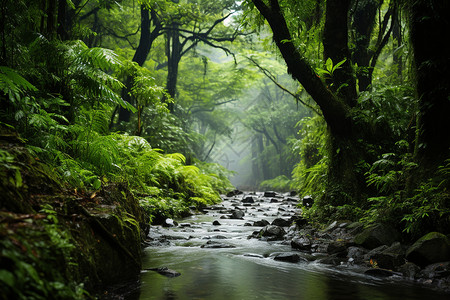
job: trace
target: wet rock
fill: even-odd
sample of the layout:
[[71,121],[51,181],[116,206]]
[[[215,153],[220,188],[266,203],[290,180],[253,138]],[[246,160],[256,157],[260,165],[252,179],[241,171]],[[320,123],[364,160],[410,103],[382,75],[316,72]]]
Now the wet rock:
[[162,224],[163,227],[173,227],[178,226],[178,223],[172,219],[168,218],[167,219],[166,218]]
[[345,258],[347,254],[347,248],[345,242],[341,241],[334,241],[330,243],[329,243],[327,247],[327,252],[330,254],[339,254],[344,256]]
[[253,226],[258,226],[263,227],[271,224],[266,220],[264,219],[261,220],[257,221],[256,220],[253,224]]
[[400,243],[396,242],[390,247],[386,248],[383,250],[378,252],[376,251],[371,251],[371,254],[369,258],[376,262],[378,267],[386,269],[396,269],[400,266],[404,264],[404,251]]
[[160,237],[163,239],[170,240],[188,240],[189,238],[190,237],[180,236],[164,235]]
[[287,252],[285,253],[281,253],[277,254],[274,256],[274,260],[287,262],[296,263],[300,261],[301,259],[301,257],[296,253],[291,252]]
[[369,228],[368,228],[359,234],[355,236],[354,241],[357,244],[369,249],[373,249],[379,246],[384,245],[390,245],[394,242],[400,238],[400,234],[396,230],[390,226],[385,224],[377,224]]
[[231,197],[242,194],[244,193],[241,191],[236,189],[236,190],[231,191],[226,194],[227,197]]
[[277,196],[277,193],[273,191],[265,191],[263,195],[265,197],[273,197]]
[[178,272],[167,268],[168,267],[162,267],[158,268],[147,268],[143,270],[148,270],[155,271],[160,274],[164,276],[174,278],[172,277],[177,277],[181,275],[182,274]]
[[390,270],[379,268],[372,268],[365,271],[364,274],[376,277],[383,278],[389,277],[394,275],[398,275],[398,273],[396,273]]
[[207,236],[201,238],[203,239],[227,239],[227,237],[222,235],[214,235],[212,236]]
[[407,260],[413,262],[422,267],[432,263],[441,262],[450,260],[450,242],[449,238],[442,234],[437,232],[431,232],[422,237],[413,244],[406,252],[406,256]]
[[364,228],[364,225],[362,223],[358,222],[355,222],[348,224],[346,227],[347,230],[350,235],[356,235],[362,232]]
[[244,226],[255,226],[250,223],[251,222],[246,222],[245,224],[244,222]]
[[216,220],[214,221],[213,221],[212,225],[216,226],[220,226],[222,224],[218,221]]
[[291,243],[291,247],[295,249],[306,251],[309,251],[311,248],[311,243],[310,239],[304,236],[301,237],[292,239]]
[[266,226],[260,230],[259,235],[259,237],[263,237],[269,240],[282,240],[284,235],[286,234],[285,230],[282,227],[274,225],[268,225]]
[[340,257],[335,254],[334,254],[321,258],[317,259],[316,261],[319,263],[330,265],[339,265],[347,259]]
[[200,247],[203,248],[235,248],[235,246],[218,242],[216,241],[212,241],[210,240],[205,244]]
[[244,198],[244,200],[243,198],[241,202],[244,203],[248,203],[246,204],[251,203],[255,203],[255,200],[253,196],[248,196]]
[[442,278],[446,277],[450,275],[450,262],[448,261],[446,262],[435,263],[427,266],[420,272],[420,277],[430,279],[435,279]]
[[364,258],[365,253],[366,255],[367,250],[363,248],[355,246],[352,246],[347,249],[347,257],[349,261],[350,262],[358,264],[363,262]]
[[302,204],[303,206],[308,208],[312,207],[312,206],[314,203],[314,201],[312,197],[310,196],[304,196],[302,200]]
[[278,199],[274,198],[273,197],[270,201],[270,203],[277,203],[280,201]]
[[190,223],[180,223],[179,226],[182,227],[190,227],[193,225]]
[[412,280],[413,279],[415,279],[421,270],[420,267],[413,263],[409,262],[407,262],[398,268],[398,270],[403,276],[408,278]]
[[242,255],[248,257],[260,258],[264,258],[264,256],[259,254],[250,253],[246,253]]
[[244,215],[245,215],[244,211],[236,209],[237,210],[233,210],[231,214],[231,219],[243,219]]
[[289,227],[291,224],[292,223],[288,220],[281,218],[276,218],[276,220],[275,218],[271,224],[272,225],[274,225],[284,227]]

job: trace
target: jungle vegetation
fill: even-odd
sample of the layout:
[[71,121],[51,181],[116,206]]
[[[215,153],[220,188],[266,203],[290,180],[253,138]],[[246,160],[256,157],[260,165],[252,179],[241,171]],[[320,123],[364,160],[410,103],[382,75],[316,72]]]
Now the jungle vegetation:
[[[240,154],[249,173],[240,183],[245,187],[298,191],[301,196],[312,195],[317,202],[305,214],[313,220],[324,222],[334,218],[391,223],[412,238],[431,230],[447,233],[450,226],[449,176],[450,172],[450,97],[449,44],[446,40],[450,11],[450,3],[445,0],[249,0],[241,1],[219,0],[43,0],[3,0],[0,5],[0,126],[18,132],[33,155],[50,166],[58,175],[56,179],[76,189],[99,190],[106,182],[125,182],[152,216],[180,216],[190,207],[218,203],[220,194],[233,188],[228,179],[233,173],[217,163],[230,158],[230,145],[246,145],[233,152]],[[6,151],[0,150],[0,163],[7,166],[14,158]],[[10,169],[18,186],[21,174]]]

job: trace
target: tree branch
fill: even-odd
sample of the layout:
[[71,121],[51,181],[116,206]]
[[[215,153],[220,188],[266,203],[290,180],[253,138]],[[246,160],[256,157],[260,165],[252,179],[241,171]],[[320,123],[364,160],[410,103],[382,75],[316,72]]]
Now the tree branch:
[[253,58],[249,57],[245,57],[249,60],[261,71],[262,71],[264,75],[268,78],[279,88],[283,91],[290,95],[295,99],[297,103],[299,102],[303,105],[307,107],[320,116],[322,116],[322,113],[312,106],[306,103],[302,100],[298,94],[292,92],[283,86],[277,81],[275,77],[270,71],[263,67],[256,61]]
[[319,106],[327,123],[332,131],[344,134],[348,131],[348,123],[343,121],[347,120],[347,114],[349,107],[335,96],[324,84],[314,71],[310,64],[306,60],[299,52],[293,41],[284,17],[279,9],[273,10],[269,10],[267,6],[260,0],[252,0],[260,12],[268,22],[273,32],[273,38],[283,57],[288,67],[288,73],[292,75],[294,79],[298,80]]

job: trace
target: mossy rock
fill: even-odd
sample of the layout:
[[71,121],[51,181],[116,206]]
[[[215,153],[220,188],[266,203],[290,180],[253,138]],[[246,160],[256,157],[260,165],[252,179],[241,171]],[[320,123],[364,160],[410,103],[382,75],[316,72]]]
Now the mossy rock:
[[388,225],[384,224],[376,224],[376,225],[369,227],[359,234],[355,236],[354,241],[357,245],[359,245],[368,249],[373,249],[380,246],[385,245],[389,246],[400,238],[400,234],[392,227]]
[[406,255],[407,260],[413,262],[422,267],[434,263],[448,261],[450,260],[450,239],[443,234],[436,232],[430,232],[419,239],[407,250]]

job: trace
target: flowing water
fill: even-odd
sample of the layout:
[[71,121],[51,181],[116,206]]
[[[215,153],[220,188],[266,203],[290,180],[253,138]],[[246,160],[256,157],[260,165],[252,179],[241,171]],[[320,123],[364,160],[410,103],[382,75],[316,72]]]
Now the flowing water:
[[[304,261],[293,263],[274,260],[271,254],[278,252],[292,252],[291,246],[281,241],[270,242],[246,238],[261,227],[247,226],[258,220],[264,219],[270,222],[279,216],[287,219],[292,215],[298,213],[294,202],[281,199],[275,203],[270,203],[270,198],[263,198],[261,194],[257,194],[257,202],[243,207],[238,197],[223,202],[220,207],[208,210],[205,215],[195,215],[179,221],[181,226],[169,228],[155,226],[151,228],[150,238],[166,241],[166,246],[157,245],[145,248],[144,268],[167,267],[181,273],[179,277],[169,278],[153,271],[142,271],[139,286],[127,298],[144,300],[153,299],[212,299],[216,300],[253,299],[427,299],[450,299],[448,295],[398,277],[392,277],[388,279],[380,279],[363,274],[364,268],[351,266],[329,266],[317,263]],[[231,208],[237,205],[245,211],[244,219],[219,219]],[[219,242],[234,248],[201,248],[209,241]],[[211,225],[217,219],[221,225]]]

